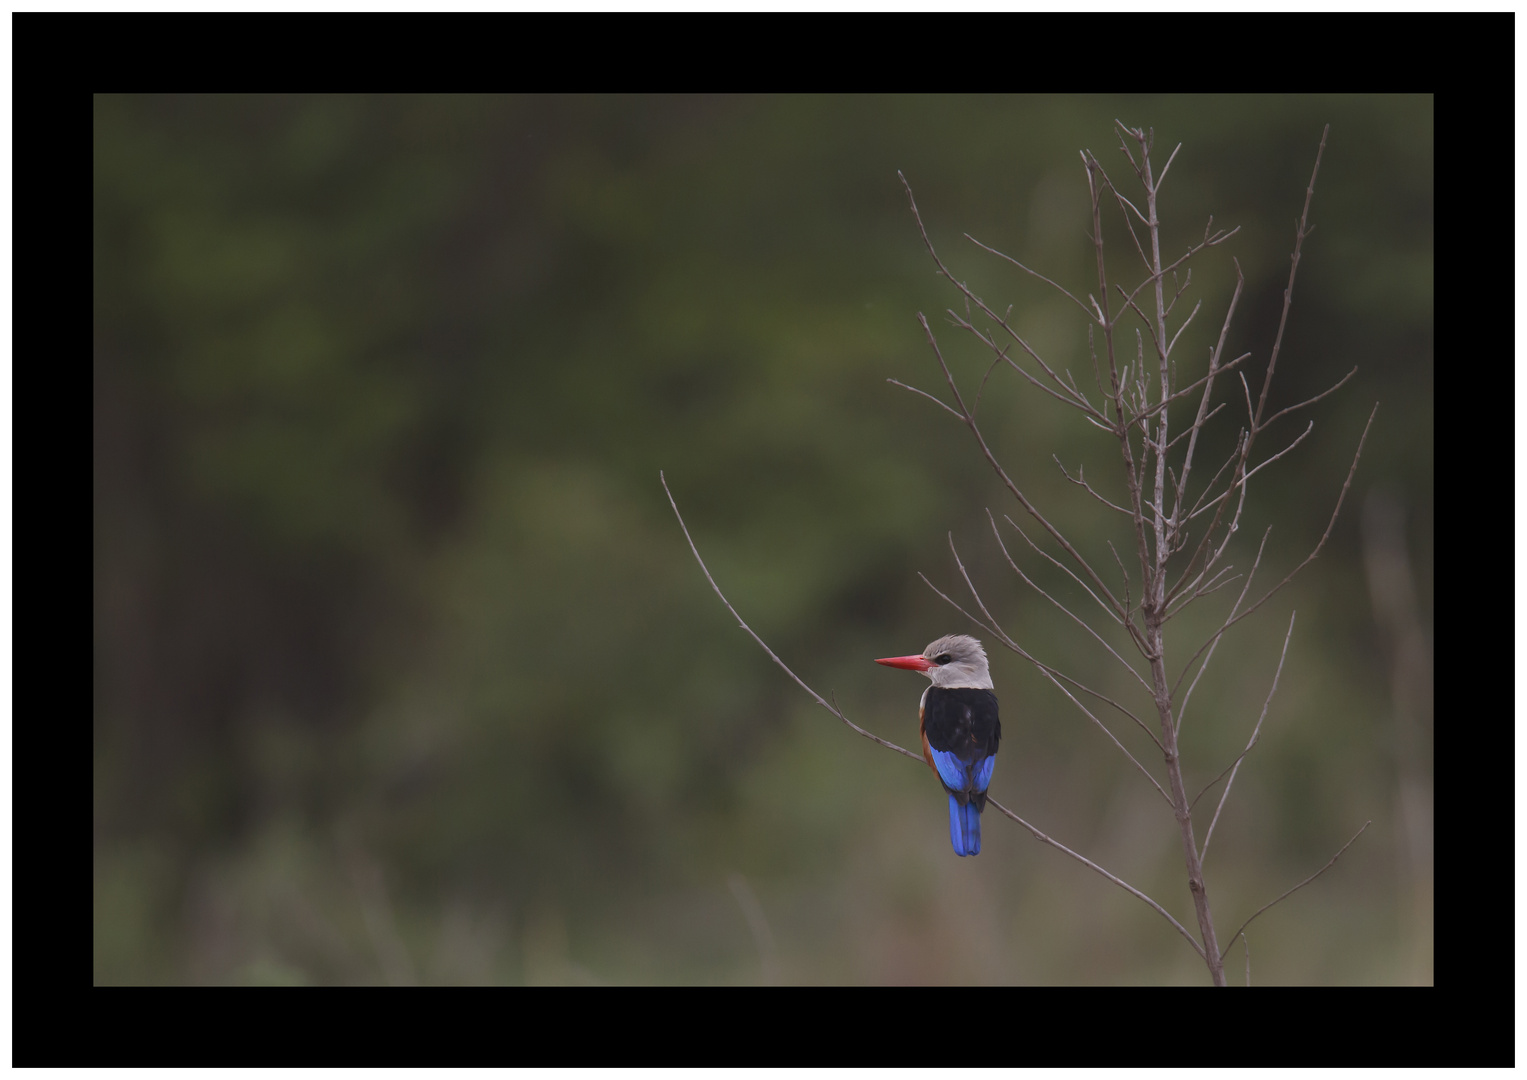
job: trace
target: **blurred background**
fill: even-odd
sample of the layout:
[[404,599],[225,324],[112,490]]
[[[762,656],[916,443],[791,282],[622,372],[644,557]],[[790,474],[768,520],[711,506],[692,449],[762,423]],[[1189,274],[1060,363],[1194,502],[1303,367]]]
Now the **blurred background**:
[[[967,394],[989,359],[943,312],[964,302],[930,264],[896,173],[904,171],[944,261],[1058,366],[1089,373],[1085,319],[1062,298],[961,237],[967,232],[1084,294],[1096,291],[1081,149],[1096,151],[1122,191],[1137,193],[1112,122],[1154,127],[1156,169],[1181,141],[1161,202],[1168,258],[1214,226],[1242,231],[1197,260],[1187,300],[1205,305],[1177,348],[1184,381],[1202,371],[1241,263],[1247,282],[1226,355],[1248,351],[1254,393],[1275,334],[1294,231],[1324,123],[1332,124],[1270,407],[1290,405],[1361,369],[1345,388],[1264,435],[1258,460],[1316,423],[1305,443],[1256,478],[1230,559],[1243,573],[1272,525],[1253,596],[1297,566],[1324,531],[1370,409],[1381,405],[1345,506],[1320,559],[1224,640],[1189,705],[1181,734],[1190,795],[1234,761],[1256,723],[1292,612],[1298,617],[1275,698],[1216,829],[1205,872],[1222,942],[1254,910],[1323,865],[1367,819],[1374,824],[1327,874],[1257,920],[1247,934],[1253,983],[1432,983],[1432,100],[1428,97],[97,97],[94,102],[94,981],[98,983],[1206,983],[1205,967],[1157,913],[992,812],[979,859],[952,855],[944,797],[927,768],[856,737],[791,683],[725,613],[690,554],[658,480],[661,468],[715,577],[739,611],[795,671],[872,732],[914,747],[921,678],[870,663],[973,627],[918,580],[919,571],[964,603],[948,534],[1005,630],[1041,658],[1145,711],[1149,702],[1092,640],[1007,568],[985,513],[1021,515],[957,421],[887,377],[948,396],[915,315],[926,312]],[[1172,812],[1093,724],[1027,663],[988,641],[1005,726],[994,797],[1194,923]],[[995,372],[981,408],[985,430],[1010,474],[1098,566],[1130,553],[1128,532],[1060,476],[1052,454],[1122,499],[1117,444],[1009,371]],[[1168,664],[1178,672],[1233,601],[1239,582],[1193,606],[1170,627]],[[1008,548],[1037,582],[1103,628],[1090,601],[1003,524]],[[1219,465],[1245,420],[1239,385],[1227,379],[1199,462]],[[1138,280],[1138,259],[1115,211],[1105,224],[1112,280]],[[1159,754],[1127,720],[1113,729],[1160,776]],[[1232,984],[1245,980],[1241,945],[1226,962]],[[1194,812],[1202,839],[1218,788]]]

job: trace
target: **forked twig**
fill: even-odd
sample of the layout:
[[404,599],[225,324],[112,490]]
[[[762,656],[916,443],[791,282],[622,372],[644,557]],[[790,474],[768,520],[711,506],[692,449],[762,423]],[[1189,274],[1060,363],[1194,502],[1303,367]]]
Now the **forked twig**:
[[[1265,905],[1247,919],[1230,939],[1233,947],[1234,938],[1242,934],[1254,919],[1267,910],[1312,882],[1335,864],[1340,857],[1371,824],[1371,820],[1366,822],[1358,831],[1322,868],[1269,903]],[[1221,954],[1222,962],[1225,954]]]

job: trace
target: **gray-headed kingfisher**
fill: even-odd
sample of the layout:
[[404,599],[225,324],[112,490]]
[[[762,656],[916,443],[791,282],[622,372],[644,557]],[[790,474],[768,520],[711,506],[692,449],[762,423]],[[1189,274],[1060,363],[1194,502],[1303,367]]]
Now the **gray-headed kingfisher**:
[[965,635],[947,635],[932,642],[921,655],[876,659],[878,664],[920,672],[932,680],[918,705],[923,754],[948,794],[951,841],[957,856],[975,855],[981,851],[980,815],[984,809],[1001,733],[997,702],[989,672],[987,658],[980,641]]

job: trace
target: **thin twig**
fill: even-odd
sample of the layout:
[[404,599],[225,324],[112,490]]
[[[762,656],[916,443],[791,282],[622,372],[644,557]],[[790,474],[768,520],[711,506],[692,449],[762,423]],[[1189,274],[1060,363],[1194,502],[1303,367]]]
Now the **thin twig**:
[[1190,394],[1200,386],[1208,382],[1218,375],[1231,370],[1250,358],[1252,354],[1248,352],[1206,374],[1188,386],[1171,393],[1168,397],[1133,417],[1130,422],[1140,424],[1152,417],[1171,404]]
[[910,386],[892,378],[888,378],[886,381],[930,400],[963,422],[966,420],[965,416],[942,401],[935,396],[915,387]]
[[1244,751],[1228,765],[1195,796],[1189,807],[1190,813],[1202,796],[1218,784],[1241,760],[1248,751]]
[[1310,883],[1320,876],[1333,865],[1340,857],[1371,824],[1371,820],[1366,822],[1350,840],[1318,871],[1281,895],[1273,901],[1265,905],[1244,922],[1230,941],[1233,946],[1234,936],[1240,936],[1254,919],[1267,910]]
[[1082,470],[1082,466],[1079,466],[1078,476],[1073,478],[1067,471],[1057,455],[1051,455],[1063,474],[1068,481],[1087,490],[1093,497],[1106,506],[1126,516],[1132,516],[1132,510],[1119,506],[1097,492],[1085,480]]
[[1186,599],[1176,598],[1169,602],[1176,605],[1170,607],[1163,619],[1163,623],[1169,621],[1178,615],[1195,601],[1224,587],[1240,577],[1240,575],[1233,575],[1223,580],[1218,580],[1235,568],[1233,563],[1223,567],[1208,581],[1198,585]]
[[1130,603],[1130,581],[1128,573],[1121,560],[1111,540],[1105,540],[1121,572],[1124,583],[1124,601],[1126,609],[1126,618],[1133,619],[1133,609]]
[[[1169,450],[1185,437],[1195,434],[1199,429],[1200,425],[1196,424],[1187,428],[1168,443],[1167,448]],[[1205,422],[1226,406],[1222,401],[1206,414],[1203,418]],[[1187,473],[1185,469],[1183,479],[1186,479]]]
[[1174,149],[1168,160],[1156,178],[1156,188],[1158,192],[1164,182],[1166,175],[1182,146],[1180,142]]
[[1294,625],[1296,612],[1292,612],[1277,669],[1257,722],[1245,750],[1237,757],[1200,850],[1200,863],[1205,859],[1214,830],[1237,774],[1241,761],[1259,740],[1260,732],[1273,696],[1276,690]]
[[[1226,468],[1237,463],[1243,452],[1243,444],[1248,433],[1245,429],[1241,429],[1234,449],[1212,478],[1189,513],[1190,518],[1195,514],[1223,474]],[[1189,569],[1194,564],[1190,560]],[[1210,534],[1206,533],[1206,542]]]
[[1086,313],[1090,318],[1094,318],[1093,312],[1065,288],[1044,275],[1033,270],[1017,260],[996,249],[992,248],[966,233],[965,238],[988,252],[1008,261],[1022,270],[1052,286],[1068,298]]
[[1262,428],[1261,417],[1279,356],[1291,302],[1295,280],[1302,253],[1302,242],[1312,231],[1307,225],[1310,206],[1312,202],[1315,183],[1329,132],[1329,125],[1326,124],[1306,193],[1306,197],[1301,217],[1296,226],[1296,242],[1291,258],[1290,274],[1284,292],[1283,305],[1253,422],[1253,431]]
[[1201,308],[1202,301],[1199,301],[1174,334],[1166,350],[1169,356],[1183,333]]
[[1255,474],[1292,450],[1310,434],[1314,426],[1312,420],[1305,430],[1286,447],[1249,470],[1244,472],[1228,486],[1226,490],[1200,509],[1189,515],[1188,520],[1194,520],[1198,515],[1215,507],[1230,495],[1243,488]]
[[749,626],[736,611],[719,588],[700,555],[666,482],[664,474],[660,469],[660,479],[691,549],[704,574],[719,598],[739,624],[783,671],[818,703],[858,734],[880,745],[918,761],[925,760],[921,754],[908,750],[871,733],[853,723],[838,709],[829,703],[797,676]]
[[1001,362],[1008,359],[1005,350],[998,352],[995,358],[988,368],[979,387],[973,413],[978,413],[984,395],[984,391],[991,376]]
[[1284,408],[1260,424],[1259,430],[1264,430],[1277,420],[1286,414],[1315,403],[1339,389],[1357,373],[1358,369],[1355,365],[1352,370],[1337,383],[1325,391],[1297,404]]
[[988,804],[1026,829],[1039,841],[1054,847],[1092,869],[1123,889],[1146,903],[1164,917],[1185,939],[1202,959],[1206,956],[1204,949],[1181,924],[1156,901],[1088,859],[1050,837],[992,798],[988,798]]

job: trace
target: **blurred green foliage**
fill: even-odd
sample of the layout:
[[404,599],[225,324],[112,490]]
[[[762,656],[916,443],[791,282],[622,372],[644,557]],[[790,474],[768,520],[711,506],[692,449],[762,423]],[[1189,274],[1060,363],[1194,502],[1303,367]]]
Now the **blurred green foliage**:
[[[1310,411],[1315,433],[1254,485],[1235,562],[1244,571],[1266,524],[1274,527],[1259,579],[1270,585],[1301,560],[1324,529],[1370,407],[1382,403],[1348,502],[1323,557],[1222,646],[1183,724],[1190,783],[1205,784],[1241,751],[1267,690],[1291,610],[1299,617],[1277,696],[1216,833],[1206,872],[1221,933],[1324,862],[1365,819],[1375,825],[1326,877],[1260,919],[1249,934],[1255,982],[1431,982],[1431,684],[1400,673],[1402,631],[1378,617],[1373,550],[1395,553],[1428,665],[1432,603],[1432,103],[1429,97],[1215,97],[1182,98],[102,97],[95,98],[95,982],[611,982],[1204,982],[1203,967],[1150,909],[990,814],[980,860],[951,855],[942,796],[927,771],[858,739],[817,708],[731,623],[693,562],[657,481],[663,468],[703,554],[737,608],[796,671],[870,729],[911,746],[920,681],[868,663],[968,626],[915,576],[957,593],[947,532],[1012,635],[1097,686],[1131,693],[1084,634],[1011,575],[988,530],[984,508],[1019,515],[958,424],[885,379],[942,389],[914,313],[926,311],[962,381],[974,386],[986,362],[940,315],[958,296],[933,275],[896,174],[903,170],[944,259],[1056,363],[1087,370],[1085,326],[1073,307],[962,239],[966,231],[1086,294],[1091,259],[1081,147],[1117,164],[1112,120],[1155,127],[1158,165],[1182,141],[1163,200],[1168,248],[1187,246],[1208,218],[1241,234],[1195,264],[1194,292],[1206,305],[1178,354],[1202,364],[1241,264],[1248,280],[1229,354],[1252,350],[1255,388],[1276,327],[1294,227],[1323,123],[1333,125],[1272,400],[1289,405],[1361,367],[1354,382]],[[1031,821],[1153,894],[1187,924],[1191,912],[1171,813],[1085,719],[1033,670],[1008,655],[993,657],[1006,734],[992,791]],[[1057,474],[1051,454],[1117,486],[1117,448],[1050,399],[999,371],[981,407],[988,434],[1013,476],[1095,557],[1125,537]],[[1183,617],[1173,640],[1177,668],[1223,613],[1232,588]],[[1068,584],[1008,532],[1009,547],[1047,590]],[[1116,276],[1135,271],[1116,215],[1107,227]],[[1234,446],[1235,419],[1215,428],[1210,451]]]

